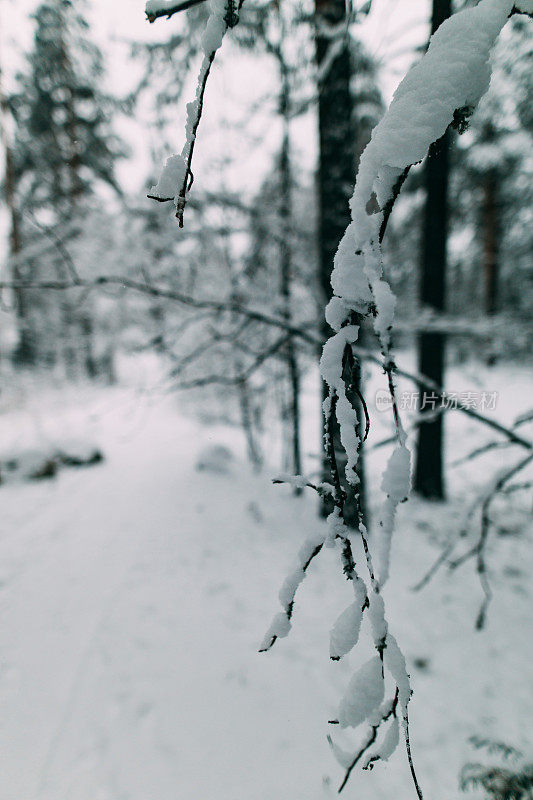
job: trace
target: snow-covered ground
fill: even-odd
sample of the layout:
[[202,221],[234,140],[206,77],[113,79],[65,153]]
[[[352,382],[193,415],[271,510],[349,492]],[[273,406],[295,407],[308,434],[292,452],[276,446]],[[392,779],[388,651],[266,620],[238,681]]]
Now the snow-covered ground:
[[[297,597],[293,631],[267,654],[258,655],[257,647],[278,606],[277,591],[303,539],[319,525],[314,495],[294,498],[287,487],[271,486],[268,474],[250,476],[239,431],[196,423],[177,396],[142,392],[131,386],[102,390],[35,390],[3,395],[0,417],[1,450],[76,437],[99,443],[106,461],[88,469],[60,471],[55,479],[31,484],[12,482],[0,487],[0,799],[5,800],[322,800],[334,797],[342,774],[327,745],[328,724],[354,667],[371,656],[367,637],[344,663],[328,660],[330,626],[351,599],[334,551],[326,550],[314,564]],[[511,456],[498,451],[454,469],[450,483],[451,503],[441,505],[412,500],[402,507],[388,593],[390,623],[406,654],[415,692],[411,706],[412,744],[426,800],[452,800],[460,796],[456,777],[463,763],[481,758],[467,743],[471,735],[491,737],[517,746],[533,759],[531,668],[533,649],[531,622],[533,544],[528,519],[530,499],[521,491],[495,506],[496,529],[488,549],[494,597],[485,631],[472,630],[482,594],[472,564],[440,573],[421,594],[410,591],[458,525],[469,500]],[[495,416],[509,422],[529,405],[532,378],[512,367],[484,370],[474,365],[451,371],[449,388],[500,392]],[[362,800],[403,800],[414,796],[402,748],[389,761],[370,772],[354,772],[344,795]],[[447,417],[450,462],[493,436],[456,411]],[[195,468],[211,445],[227,446],[235,454],[226,471]],[[311,380],[306,398],[307,451],[317,451],[316,401]],[[381,447],[369,455],[369,491],[379,499],[379,474],[389,450]],[[391,425],[387,414],[375,414],[374,443],[386,435]],[[342,746],[355,748],[358,735],[334,732]],[[380,379],[374,374],[367,394],[371,401]]]

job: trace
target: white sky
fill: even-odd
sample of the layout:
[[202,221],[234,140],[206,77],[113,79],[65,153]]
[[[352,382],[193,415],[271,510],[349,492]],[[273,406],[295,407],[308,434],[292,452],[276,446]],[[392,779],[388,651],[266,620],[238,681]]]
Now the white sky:
[[[272,152],[276,147],[278,132],[273,125],[265,127],[264,119],[251,124],[254,133],[262,141],[254,148],[246,145],[244,138],[228,128],[228,119],[240,126],[247,102],[269,88],[269,78],[261,66],[245,69],[226,58],[223,52],[208,88],[207,112],[199,133],[196,162],[196,180],[200,181],[205,168],[201,152],[238,157],[239,166],[218,174],[219,179],[235,189],[240,188],[244,181],[252,191],[256,189],[268,161],[264,152]],[[387,101],[411,62],[413,48],[426,40],[428,32],[429,0],[374,0],[371,14],[359,27],[361,36],[371,53],[378,57],[385,66],[381,78]],[[126,92],[132,85],[132,78],[138,73],[127,57],[127,42],[138,40],[159,40],[179,24],[179,19],[161,20],[150,26],[144,17],[144,0],[93,0],[88,4],[87,15],[93,27],[94,38],[106,55],[110,87],[114,93]],[[31,45],[32,25],[29,16],[39,0],[0,0],[0,37],[1,55],[6,82],[20,64],[20,54]],[[144,198],[140,187],[150,171],[150,156],[151,134],[133,121],[123,120],[117,124],[118,132],[131,143],[134,154],[133,159],[119,167],[119,179],[127,191],[140,193],[140,201]],[[309,168],[315,152],[315,135],[308,120],[295,124],[293,136],[297,149]],[[183,142],[184,108],[176,108],[176,126],[167,134],[174,150],[180,150]]]

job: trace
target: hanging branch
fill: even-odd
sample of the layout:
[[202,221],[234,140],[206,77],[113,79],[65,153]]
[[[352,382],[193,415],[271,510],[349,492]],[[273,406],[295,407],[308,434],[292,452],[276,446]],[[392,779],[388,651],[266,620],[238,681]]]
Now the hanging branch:
[[[176,215],[180,229],[184,223],[184,212],[188,195],[194,180],[192,169],[192,163],[197,133],[204,107],[204,99],[207,83],[216,54],[228,29],[233,27],[238,23],[240,10],[244,0],[228,0],[223,7],[215,0],[210,0],[210,13],[202,39],[201,45],[204,54],[197,81],[195,100],[187,105],[186,140],[180,155],[174,155],[169,157],[157,183],[147,197],[160,202],[174,202],[176,206]],[[147,18],[152,22],[160,16],[169,16],[191,6],[190,0],[176,6],[161,6],[159,0],[149,0],[146,7]]]
[[[339,708],[339,723],[355,727],[366,719],[372,723],[368,740],[349,763],[342,790],[351,771],[375,737],[381,720],[373,700],[383,695],[385,667],[396,681],[408,762],[418,798],[423,798],[413,764],[409,731],[408,705],[411,693],[404,656],[388,630],[380,589],[388,576],[391,540],[397,506],[409,493],[410,457],[396,399],[395,374],[399,374],[391,353],[391,335],[396,301],[383,275],[381,245],[392,209],[412,164],[422,161],[430,145],[441,137],[449,125],[465,127],[468,116],[488,88],[490,77],[489,52],[513,8],[512,0],[483,0],[476,6],[452,17],[433,36],[426,54],[401,83],[388,112],[376,129],[361,159],[356,186],[350,204],[352,219],[337,251],[331,279],[334,295],[326,310],[326,319],[335,332],[325,344],[319,369],[330,391],[324,403],[326,445],[332,473],[334,510],[328,519],[328,530],[324,542],[343,541],[343,495],[330,433],[334,419],[340,427],[342,443],[348,460],[346,475],[352,484],[358,456],[357,416],[348,398],[349,380],[345,371],[347,351],[353,356],[361,350],[355,345],[359,330],[355,315],[373,317],[391,397],[397,444],[385,469],[382,486],[386,496],[380,521],[381,533],[376,544],[381,574],[376,577],[364,527],[359,526],[366,557],[370,589],[364,589],[372,633],[379,660],[371,660],[353,677]],[[331,634],[341,641],[342,654],[348,652],[357,641],[362,614],[349,608],[338,620]],[[530,450],[522,465],[532,460],[531,443],[511,431],[510,439]],[[478,544],[478,571],[485,585],[484,544]],[[291,627],[287,612],[280,620],[285,636]],[[350,577],[353,560],[348,562],[343,548],[344,573]],[[460,57],[449,58],[450,48],[460,51]],[[289,611],[292,616],[293,591]]]

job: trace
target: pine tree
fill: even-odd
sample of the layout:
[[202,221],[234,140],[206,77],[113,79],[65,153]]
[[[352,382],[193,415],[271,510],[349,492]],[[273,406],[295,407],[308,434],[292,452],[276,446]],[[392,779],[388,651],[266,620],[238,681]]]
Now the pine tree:
[[[19,91],[10,98],[16,125],[14,150],[17,205],[23,215],[22,248],[34,243],[37,237],[43,237],[42,226],[58,235],[82,227],[90,198],[96,194],[99,185],[106,184],[116,192],[120,192],[114,173],[115,160],[123,154],[122,146],[111,130],[109,120],[114,104],[100,89],[104,73],[102,54],[89,38],[89,26],[81,11],[84,0],[47,0],[40,4],[33,16],[36,24],[32,49],[27,58],[26,71],[18,76]],[[48,325],[47,330],[63,338],[63,351],[68,370],[74,374],[75,340],[82,340],[85,353],[81,358],[89,375],[95,371],[94,360],[91,354],[92,322],[88,305],[76,312],[66,295],[55,308],[56,327]],[[44,354],[37,352],[37,342],[41,340],[42,326],[50,314],[54,301],[35,292],[27,291],[25,328],[32,328],[32,361]],[[31,257],[25,260],[22,270],[26,278],[65,275],[65,265],[59,253],[43,258]],[[14,358],[15,362],[21,359],[20,345],[28,346],[21,337]],[[54,347],[48,342],[49,359]]]
[[109,117],[113,109],[112,101],[100,89],[104,73],[102,56],[98,48],[89,40],[89,27],[80,10],[83,0],[47,0],[39,6],[34,15],[36,26],[33,48],[27,59],[27,72],[19,76],[20,92],[12,100],[16,115],[19,190],[23,204],[34,212],[42,208],[52,212],[56,221],[70,218],[81,200],[94,192],[97,182],[103,181],[119,192],[114,173],[115,160],[123,154],[121,144],[110,130]]
[[481,309],[487,314],[509,311],[526,311],[531,304],[531,287],[526,286],[532,275],[528,255],[531,250],[531,231],[526,221],[531,204],[530,155],[533,142],[533,117],[530,110],[533,97],[533,82],[529,68],[533,51],[527,20],[519,18],[513,20],[495,50],[493,79],[489,91],[473,116],[467,136],[459,140],[458,159],[458,187],[464,198],[461,204],[461,223],[467,221],[475,232],[475,251],[472,260],[478,273],[482,276]]

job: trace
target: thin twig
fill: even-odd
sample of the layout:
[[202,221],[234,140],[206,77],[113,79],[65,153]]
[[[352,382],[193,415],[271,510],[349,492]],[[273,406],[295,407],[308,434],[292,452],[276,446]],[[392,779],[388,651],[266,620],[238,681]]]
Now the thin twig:
[[[346,770],[343,780],[338,790],[339,795],[342,792],[346,785],[354,768],[376,740],[379,728],[382,723],[386,721],[392,716],[396,716],[397,708],[399,697],[399,690],[396,688],[395,696],[391,702],[389,710],[383,715],[377,724],[371,726],[370,733],[365,744],[361,747]],[[333,745],[332,738],[328,735],[329,745]]]
[[183,1],[175,4],[175,5],[155,11],[146,11],[146,16],[149,22],[152,23],[161,18],[165,17],[169,20],[175,14],[188,9],[205,1],[206,0],[181,0]]

